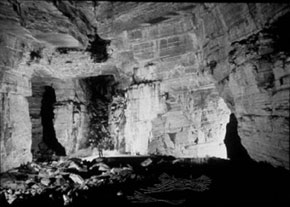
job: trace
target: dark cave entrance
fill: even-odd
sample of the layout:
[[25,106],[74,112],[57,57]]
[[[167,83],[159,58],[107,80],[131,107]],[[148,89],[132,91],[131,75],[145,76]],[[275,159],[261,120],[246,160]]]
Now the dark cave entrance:
[[53,113],[54,107],[55,102],[56,104],[56,99],[55,92],[53,88],[49,86],[45,86],[43,95],[41,103],[41,110],[40,114],[41,116],[41,121],[43,129],[43,133],[42,140],[43,138],[43,143],[57,155],[60,156],[64,156],[66,155],[64,147],[60,144],[57,140],[53,123],[54,115],[54,111]]
[[236,161],[241,161],[246,162],[251,160],[251,159],[247,151],[243,146],[241,142],[241,139],[238,134],[238,122],[236,117],[233,113],[230,115],[230,119],[229,122],[226,127],[226,133],[225,137],[224,142],[226,146],[227,153],[227,157],[231,160]]
[[29,110],[32,126],[32,139],[31,152],[33,156],[33,159],[40,161],[48,160],[52,158],[54,154],[60,156],[66,156],[65,148],[57,141],[57,139],[54,127],[54,106],[56,102],[56,97],[54,88],[51,86],[53,79],[46,77],[33,77],[31,81],[32,85],[32,96],[28,98],[29,104]]
[[87,98],[87,107],[89,118],[88,141],[88,146],[95,147],[100,151],[105,150],[114,150],[114,139],[110,133],[109,124],[110,108],[113,98],[117,93],[117,83],[113,75],[100,75],[102,76],[91,77],[80,79],[85,87],[86,94]]

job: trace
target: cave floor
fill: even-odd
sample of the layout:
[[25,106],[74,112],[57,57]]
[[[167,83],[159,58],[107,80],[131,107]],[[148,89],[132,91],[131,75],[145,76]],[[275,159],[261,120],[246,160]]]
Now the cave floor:
[[264,163],[249,162],[235,162],[216,158],[200,159],[178,159],[166,156],[136,156],[134,157],[108,157],[85,160],[77,158],[64,158],[54,161],[38,163],[30,163],[1,174],[0,200],[1,206],[38,206],[42,205],[55,206],[104,206],[110,204],[115,204],[129,206],[210,206],[289,206],[289,171],[272,167]]

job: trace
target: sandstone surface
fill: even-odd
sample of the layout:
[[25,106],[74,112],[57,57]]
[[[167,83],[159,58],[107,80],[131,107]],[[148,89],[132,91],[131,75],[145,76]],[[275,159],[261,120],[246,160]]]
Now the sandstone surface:
[[288,40],[289,4],[285,3],[179,3],[147,2],[44,1],[5,0],[0,2],[0,51],[1,135],[0,143],[1,151],[1,172],[32,160],[31,149],[36,149],[41,140],[42,125],[40,113],[44,87],[48,86],[54,88],[56,99],[53,124],[57,140],[69,154],[85,146],[89,123],[85,92],[79,82],[83,78],[112,75],[117,85],[115,89],[125,94],[119,112],[110,113],[108,120],[123,115],[122,121],[112,122],[111,129],[116,148],[123,152],[137,154],[157,153],[191,157],[212,156],[226,157],[226,149],[223,142],[230,113],[234,113],[238,120],[238,131],[242,144],[252,159],[266,162],[289,169],[289,76],[290,72]]

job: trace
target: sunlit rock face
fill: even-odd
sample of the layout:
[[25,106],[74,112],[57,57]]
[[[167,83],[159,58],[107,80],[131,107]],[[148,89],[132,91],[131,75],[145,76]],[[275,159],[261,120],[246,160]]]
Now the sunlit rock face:
[[29,83],[27,79],[22,79],[21,76],[6,73],[5,75],[1,75],[1,80],[0,95],[1,99],[0,114],[0,126],[1,130],[0,149],[1,172],[9,169],[15,166],[18,166],[23,163],[30,162],[32,159],[32,155],[30,151],[31,143],[31,122],[29,117],[28,108],[28,102],[26,97],[31,95],[30,87]]
[[226,149],[223,141],[226,133],[226,124],[228,123],[230,111],[225,103],[214,88],[207,88],[194,91],[184,90],[177,93],[171,92],[161,93],[160,83],[152,83],[147,85],[143,84],[136,86],[128,91],[127,96],[127,104],[125,112],[125,120],[126,118],[124,133],[125,151],[134,154],[158,154],[188,157],[198,157],[213,156],[227,158]]
[[[278,19],[268,27],[258,29],[262,26],[256,21],[260,18],[260,23],[265,21],[264,15],[271,15],[264,12],[252,19],[247,16],[239,17],[241,21],[248,21],[250,24],[242,26],[242,23],[236,22],[236,15],[241,14],[248,11],[244,4],[233,6],[239,8],[239,12],[234,13],[230,12],[224,14],[223,11],[228,11],[231,5],[220,8],[224,17],[229,17],[225,19],[230,32],[222,35],[222,42],[215,49],[207,51],[207,58],[209,62],[216,61],[216,65],[213,68],[213,76],[217,81],[217,87],[222,97],[238,118],[238,131],[242,143],[252,159],[256,160],[269,162],[276,166],[283,166],[289,169],[289,66],[289,49],[285,46],[289,32],[285,30],[287,22],[289,19],[289,14],[283,16],[283,5],[274,4],[270,13],[276,11]],[[269,6],[262,4],[251,8],[255,11],[269,11]],[[217,38],[210,38],[208,45],[217,42]],[[225,39],[231,40],[231,44],[226,47]],[[224,55],[228,55],[225,62]],[[249,32],[258,30],[256,33]]]
[[139,30],[128,31],[126,42],[130,45],[126,46],[133,49],[132,53],[134,58],[134,61],[138,63],[133,69],[133,86],[127,90],[127,106],[125,115],[126,119],[124,136],[125,138],[126,151],[133,154],[158,154],[180,156],[195,157],[214,156],[226,158],[226,150],[223,140],[225,136],[226,123],[228,123],[230,111],[225,103],[216,90],[211,75],[200,71],[202,61],[199,53],[200,45],[198,44],[197,37],[192,32],[192,25],[189,18],[179,18],[169,23],[163,23],[138,29]]
[[176,156],[198,157],[211,156],[226,158],[227,156],[223,140],[226,132],[226,125],[229,120],[229,115],[230,111],[224,102],[222,98],[219,97],[217,91],[214,89],[203,89],[205,90],[189,91],[183,91],[183,95],[179,97],[172,96],[171,99],[178,98],[180,99],[175,104],[180,106],[180,110],[170,109],[165,113],[153,120],[153,134],[154,138],[150,145],[149,149],[150,153],[164,154],[168,154]]
[[126,121],[124,131],[125,151],[134,154],[148,154],[148,144],[152,141],[153,137],[152,130],[154,126],[153,125],[152,120],[157,117],[158,114],[162,114],[164,111],[164,106],[161,101],[160,88],[160,84],[156,83],[150,84],[143,84],[134,87],[127,92],[127,104],[125,112]]
[[31,143],[31,124],[28,111],[23,109],[28,108],[28,103],[26,99],[20,95],[6,94],[1,94],[1,137],[4,137],[0,141],[1,152],[0,156],[1,162],[1,172],[9,169],[15,166],[19,166],[20,164],[30,162],[32,159],[32,155],[30,151]]
[[[133,65],[126,63],[124,69],[132,72],[135,81],[140,82],[148,80],[161,80],[161,94],[170,98],[166,103],[173,112],[167,112],[168,120],[178,120],[173,124],[188,125],[187,121],[191,123],[191,128],[195,127],[193,122],[187,120],[183,114],[190,116],[187,110],[180,109],[188,104],[178,104],[182,96],[191,97],[187,95],[193,90],[197,94],[205,88],[215,87],[219,95],[224,101],[228,108],[238,117],[238,131],[242,143],[251,157],[256,160],[269,162],[276,166],[281,166],[289,168],[289,117],[288,61],[288,50],[284,46],[287,32],[282,29],[287,27],[282,23],[289,19],[285,14],[290,11],[286,4],[207,4],[202,6],[198,5],[192,18],[176,18],[168,23],[160,21],[157,25],[151,24],[128,31],[120,35],[118,41],[113,41],[120,49],[116,55],[125,54],[130,55]],[[182,150],[177,150],[177,145],[171,141],[175,139],[186,140],[186,135],[174,134],[175,132],[187,134],[176,130],[171,133],[160,114],[154,121],[153,133],[155,128],[160,129],[161,133],[156,133],[162,139],[153,139],[149,145],[150,152],[165,153],[180,155]],[[216,104],[225,110],[221,112],[215,112],[215,116],[219,118],[219,113],[224,114],[224,117],[229,113],[223,104]],[[215,122],[212,126],[208,125],[213,131],[219,123]],[[226,118],[220,118],[222,125],[226,123]],[[198,138],[204,139],[200,129]],[[218,97],[214,102],[221,103]],[[222,128],[218,134],[224,134]],[[197,148],[206,145],[196,145]],[[264,30],[266,24],[270,25]],[[163,143],[167,147],[161,147]],[[196,107],[197,112],[201,110]],[[217,92],[212,88],[213,93]],[[284,20],[280,19],[284,15]],[[206,111],[211,109],[202,109]]]
[[[289,52],[282,50],[280,51],[274,43],[276,37],[273,38],[275,31],[271,31],[260,32],[257,36],[251,36],[247,42],[240,42],[234,45],[234,51],[230,57],[233,67],[233,71],[229,76],[229,81],[225,83],[229,86],[234,101],[236,114],[237,114],[239,123],[239,133],[242,138],[242,143],[246,148],[253,159],[261,161],[267,160],[277,166],[283,165],[289,167],[289,160],[287,156],[289,153],[289,102],[290,98],[289,94],[289,76],[290,72],[289,68]],[[247,53],[252,55],[247,56]]]

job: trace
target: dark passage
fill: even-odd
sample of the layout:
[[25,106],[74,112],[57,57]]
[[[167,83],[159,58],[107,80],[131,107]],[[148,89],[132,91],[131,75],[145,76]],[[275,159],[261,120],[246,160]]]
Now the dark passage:
[[64,156],[66,155],[64,147],[57,141],[55,132],[53,124],[54,113],[53,110],[54,106],[53,106],[56,101],[56,99],[55,92],[53,88],[49,86],[45,86],[45,90],[41,104],[41,119],[43,127],[43,141],[47,146],[49,148],[55,152],[57,156]]
[[89,133],[88,138],[90,146],[97,147],[100,151],[103,149],[108,149],[112,150],[114,146],[113,139],[110,134],[109,129],[109,106],[112,101],[112,97],[116,94],[116,82],[113,75],[103,75],[95,77],[91,77],[83,79],[83,83],[85,84],[88,101],[88,112],[90,120],[89,123]]
[[88,46],[87,51],[91,53],[91,57],[94,61],[94,62],[98,63],[105,62],[109,57],[108,51],[107,50],[107,46],[110,45],[110,41],[109,40],[105,40],[101,38],[97,35],[92,38],[92,41],[90,41],[90,45]]
[[238,134],[237,127],[238,129],[238,123],[236,118],[234,114],[232,113],[230,116],[230,120],[226,127],[226,133],[224,142],[226,146],[227,150],[227,157],[234,161],[251,161],[251,159],[246,150],[242,145],[241,143],[241,139]]

